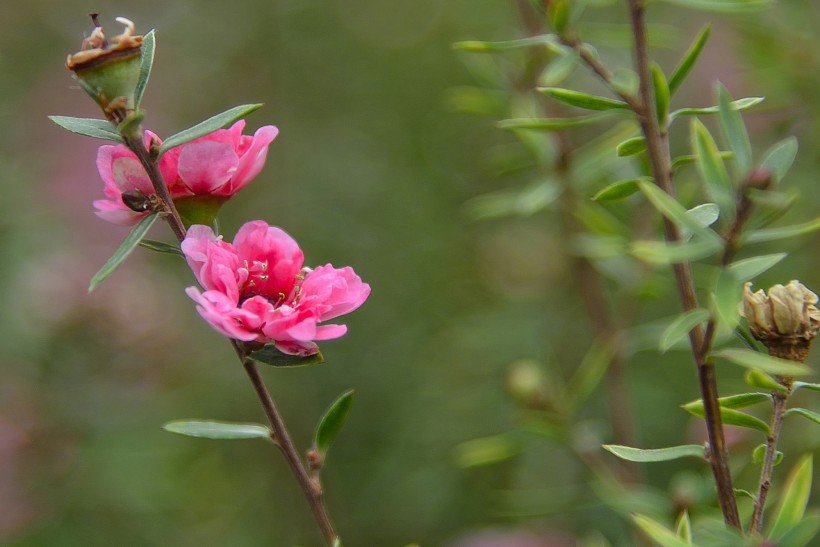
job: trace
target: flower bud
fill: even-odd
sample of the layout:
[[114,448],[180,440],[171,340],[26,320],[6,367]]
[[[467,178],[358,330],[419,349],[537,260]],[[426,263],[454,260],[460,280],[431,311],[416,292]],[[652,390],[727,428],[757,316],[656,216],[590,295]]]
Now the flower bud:
[[771,287],[767,294],[762,290],[751,292],[751,283],[745,283],[743,301],[743,314],[747,321],[752,335],[766,345],[771,355],[795,361],[803,362],[807,357],[811,341],[815,337],[820,326],[820,311],[815,305],[818,301],[818,296],[795,279],[785,286],[778,284]]
[[135,92],[139,79],[141,64],[141,56],[142,36],[133,36],[134,25],[130,20],[120,17],[115,20],[126,26],[123,32],[107,41],[94,13],[95,28],[90,37],[83,40],[81,51],[68,56],[66,65],[74,74],[81,86],[99,105],[109,120],[120,122],[135,109]]

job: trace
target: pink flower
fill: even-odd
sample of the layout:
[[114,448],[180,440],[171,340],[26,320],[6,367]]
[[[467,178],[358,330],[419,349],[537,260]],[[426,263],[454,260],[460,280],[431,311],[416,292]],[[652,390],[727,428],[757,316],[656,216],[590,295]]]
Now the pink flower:
[[[268,147],[278,134],[278,129],[273,126],[260,127],[253,136],[241,135],[246,122],[241,119],[228,129],[222,129],[172,149],[163,155],[160,161],[160,169],[174,201],[191,196],[213,196],[227,200],[249,183],[261,170],[265,163]],[[99,148],[97,159],[97,166],[104,183],[103,191],[107,199],[96,200],[94,204],[98,216],[113,223],[125,225],[135,224],[148,213],[133,211],[121,201],[123,193],[137,190],[148,196],[154,193],[150,180],[134,154],[123,145],[106,145]],[[154,140],[161,144],[161,140],[153,133],[145,131],[146,147]]]
[[281,352],[297,355],[309,355],[319,351],[315,341],[333,339],[343,336],[348,328],[344,325],[320,323],[350,312],[361,306],[370,293],[370,287],[360,279],[349,266],[338,270],[329,264],[315,269],[303,268],[303,254],[297,243],[285,232],[262,221],[251,221],[242,226],[231,244],[216,236],[208,226],[192,225],[180,247],[204,292],[195,287],[186,288],[186,293],[196,302],[199,313],[219,332],[233,339],[266,343],[273,342]]

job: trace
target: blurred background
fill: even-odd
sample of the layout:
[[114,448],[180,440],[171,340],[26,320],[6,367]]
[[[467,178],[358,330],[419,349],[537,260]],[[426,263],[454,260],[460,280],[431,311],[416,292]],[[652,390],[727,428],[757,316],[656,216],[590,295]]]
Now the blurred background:
[[[323,476],[330,511],[347,546],[440,545],[476,547],[633,544],[626,513],[641,503],[670,522],[680,504],[712,503],[709,471],[691,460],[642,468],[647,483],[627,508],[617,504],[620,491],[599,477],[616,463],[598,447],[614,438],[604,388],[593,382],[589,395],[564,426],[532,427],[528,409],[508,393],[512,373],[557,387],[588,357],[592,339],[558,205],[523,205],[517,215],[476,215],[476,195],[519,188],[540,176],[536,168],[505,169],[498,158],[522,157],[517,139],[495,127],[516,87],[510,79],[515,57],[479,61],[450,47],[459,39],[504,40],[526,35],[527,3],[495,0],[426,0],[398,3],[375,0],[126,1],[13,0],[0,7],[0,304],[0,543],[10,545],[319,545],[307,505],[277,452],[259,441],[221,442],[173,436],[159,426],[178,417],[263,422],[262,412],[228,344],[201,320],[182,290],[193,281],[181,260],[139,249],[95,294],[86,294],[87,282],[128,232],[96,218],[90,202],[102,195],[94,157],[100,142],[67,133],[46,120],[49,115],[99,116],[63,65],[92,27],[86,13],[97,10],[109,35],[119,31],[114,16],[130,17],[141,32],[157,28],[157,58],[144,102],[145,126],[164,137],[239,103],[265,102],[248,120],[249,130],[272,123],[281,129],[261,176],[222,210],[222,230],[229,238],[244,221],[258,218],[283,227],[299,241],[310,264],[351,265],[374,289],[364,308],[348,317],[349,335],[322,345],[328,363],[313,368],[263,371],[299,446],[306,450],[322,410],[344,390],[356,388],[351,418],[333,447]],[[815,217],[820,198],[817,182],[820,69],[820,7],[810,2],[782,2],[769,11],[731,16],[693,12],[657,2],[651,9],[655,52],[668,72],[703,23],[713,22],[712,40],[674,106],[713,105],[713,83],[720,78],[734,96],[768,96],[767,101],[747,117],[756,154],[792,133],[800,138],[800,154],[784,184],[801,192],[788,217],[795,223]],[[649,447],[694,442],[698,427],[678,406],[698,397],[693,368],[685,350],[659,355],[652,340],[630,352],[625,364],[637,444]],[[612,66],[630,66],[622,3],[597,1],[588,9],[582,33]],[[816,235],[761,249],[791,256],[759,281],[763,286],[796,278],[820,290]],[[678,312],[670,272],[661,268],[626,296],[635,299],[634,324],[651,324]],[[788,462],[820,445],[815,425],[789,422],[782,443]],[[737,439],[739,487],[753,488],[756,470],[744,463],[759,439]],[[471,87],[499,103],[484,116],[465,115]],[[720,374],[727,392],[742,389],[742,371],[728,368]],[[562,84],[602,92],[581,69]],[[572,145],[582,147],[601,134],[597,129],[573,133]],[[589,196],[604,185],[606,172],[589,179]],[[680,150],[688,147],[685,130],[672,138]],[[157,225],[153,238],[170,239]]]

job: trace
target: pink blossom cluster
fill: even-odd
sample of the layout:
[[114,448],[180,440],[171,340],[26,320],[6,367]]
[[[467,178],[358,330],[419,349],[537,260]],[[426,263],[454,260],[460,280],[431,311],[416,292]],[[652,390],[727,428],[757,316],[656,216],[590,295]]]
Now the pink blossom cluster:
[[262,221],[251,221],[241,227],[232,244],[215,235],[210,227],[194,224],[180,247],[203,290],[191,286],[185,291],[196,302],[199,313],[217,331],[231,338],[242,341],[273,342],[281,352],[296,355],[309,355],[319,351],[315,341],[334,339],[346,334],[347,326],[336,324],[319,324],[355,310],[367,299],[371,288],[349,267],[338,269],[329,264],[312,269],[303,267],[304,256],[297,243],[285,232]]
[[[261,171],[266,159],[268,147],[278,134],[278,129],[273,126],[265,126],[258,129],[253,136],[241,134],[246,122],[241,119],[228,129],[222,129],[170,150],[161,157],[159,167],[173,199],[208,195],[228,199],[248,184]],[[133,225],[148,213],[134,211],[123,202],[123,193],[138,191],[147,196],[154,193],[151,182],[135,154],[123,145],[107,145],[100,147],[97,157],[97,168],[104,182],[103,192],[107,198],[94,201],[97,215],[110,222],[122,225]],[[152,140],[161,145],[162,140],[150,131],[145,131],[146,146],[150,147]]]

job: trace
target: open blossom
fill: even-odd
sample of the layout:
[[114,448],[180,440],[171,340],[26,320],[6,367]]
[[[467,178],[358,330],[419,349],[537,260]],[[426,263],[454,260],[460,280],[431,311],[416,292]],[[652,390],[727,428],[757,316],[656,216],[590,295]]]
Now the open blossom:
[[[278,134],[278,129],[273,126],[260,127],[253,136],[241,134],[246,122],[241,119],[228,129],[219,130],[172,149],[165,153],[160,160],[159,167],[174,201],[193,196],[212,196],[219,199],[227,200],[249,183],[261,171],[266,159],[268,147]],[[136,156],[125,145],[107,145],[100,147],[97,157],[97,167],[104,184],[103,192],[107,198],[94,201],[96,214],[107,221],[117,224],[130,225],[137,223],[147,212],[134,211],[123,202],[123,193],[139,193],[149,196],[154,193],[152,184]],[[161,145],[161,140],[153,133],[145,131],[146,147],[154,140]]]
[[215,235],[211,228],[203,225],[191,226],[181,248],[203,291],[191,286],[185,291],[197,304],[198,313],[217,331],[233,339],[266,343],[273,342],[281,352],[297,355],[309,355],[319,351],[315,341],[333,339],[343,336],[347,329],[345,325],[321,323],[357,309],[367,298],[371,288],[360,279],[350,267],[338,269],[328,264],[311,270],[303,267],[304,256],[297,243],[285,232],[262,221],[251,221],[241,227],[232,244]]

